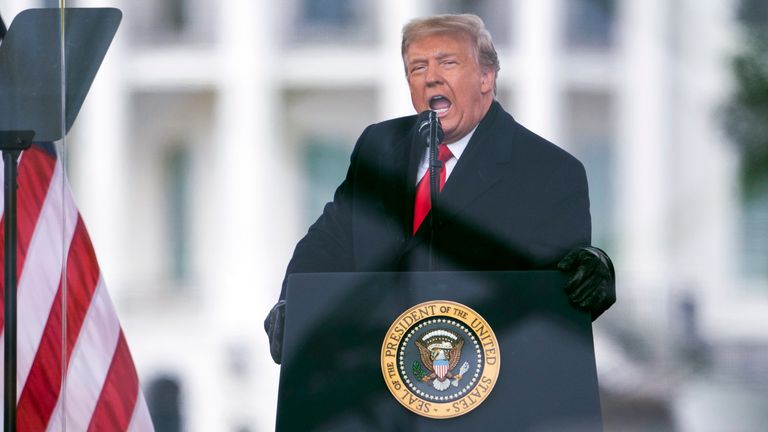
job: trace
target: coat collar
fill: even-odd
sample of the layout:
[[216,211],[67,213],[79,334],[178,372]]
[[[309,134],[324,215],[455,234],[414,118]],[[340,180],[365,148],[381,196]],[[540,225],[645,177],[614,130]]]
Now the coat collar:
[[[474,201],[500,180],[506,169],[505,165],[512,161],[512,146],[508,144],[512,137],[500,135],[501,124],[505,123],[503,117],[511,118],[503,109],[495,100],[479,124],[462,156],[455,166],[440,195],[440,213],[438,223],[445,223],[456,217]],[[411,150],[409,155],[406,197],[408,212],[405,225],[410,229],[412,224],[416,176],[416,171],[423,148],[416,136],[414,127]],[[415,238],[417,240],[423,236],[425,229],[420,229]]]

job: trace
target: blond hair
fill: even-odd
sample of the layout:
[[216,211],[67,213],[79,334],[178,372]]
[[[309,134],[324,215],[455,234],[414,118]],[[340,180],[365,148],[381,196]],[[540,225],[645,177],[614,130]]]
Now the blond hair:
[[413,19],[403,27],[402,34],[401,53],[404,63],[407,49],[414,40],[426,36],[436,34],[449,34],[454,35],[459,34],[468,37],[474,48],[474,54],[479,66],[494,71],[494,95],[496,91],[496,80],[500,66],[497,53],[493,45],[491,36],[481,18],[473,14],[445,14],[422,18]]

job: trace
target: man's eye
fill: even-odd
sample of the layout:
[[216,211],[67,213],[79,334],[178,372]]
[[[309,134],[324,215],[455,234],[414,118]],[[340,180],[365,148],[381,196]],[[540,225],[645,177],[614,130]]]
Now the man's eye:
[[425,70],[425,66],[421,65],[422,66],[415,66],[411,68],[411,73],[417,73],[422,71]]

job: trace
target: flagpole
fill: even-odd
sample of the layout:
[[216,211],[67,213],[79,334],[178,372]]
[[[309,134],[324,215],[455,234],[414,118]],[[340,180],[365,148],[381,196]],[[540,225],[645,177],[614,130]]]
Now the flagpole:
[[4,264],[4,285],[5,289],[4,298],[5,327],[4,358],[4,432],[16,432],[17,370],[17,233],[17,193],[18,159],[22,151],[30,147],[33,132],[0,131],[0,150],[2,150],[4,165],[4,216],[5,220],[4,229],[5,238],[4,251],[5,255]]

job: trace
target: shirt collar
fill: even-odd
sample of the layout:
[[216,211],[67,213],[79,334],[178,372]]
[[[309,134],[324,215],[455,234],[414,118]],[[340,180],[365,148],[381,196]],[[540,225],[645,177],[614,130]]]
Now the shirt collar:
[[447,145],[454,157],[458,160],[467,146],[477,127],[476,125],[470,132],[456,142]]

